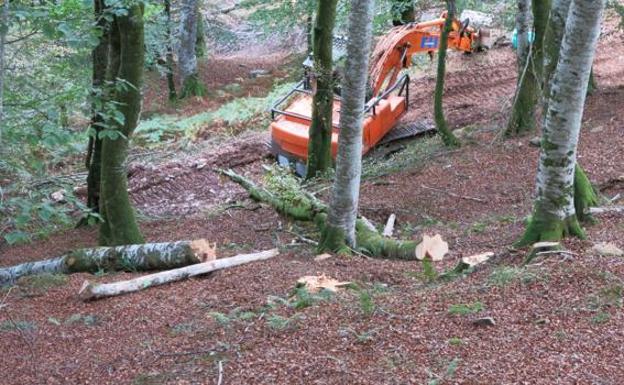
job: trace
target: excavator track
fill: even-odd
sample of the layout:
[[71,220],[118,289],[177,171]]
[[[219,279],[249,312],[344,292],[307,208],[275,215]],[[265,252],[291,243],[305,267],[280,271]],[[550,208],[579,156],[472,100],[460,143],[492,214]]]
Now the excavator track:
[[412,137],[425,133],[430,132],[435,130],[435,126],[433,122],[427,121],[418,121],[416,122],[404,123],[398,125],[394,128],[386,135],[383,138],[379,143],[380,145],[389,143],[395,141]]

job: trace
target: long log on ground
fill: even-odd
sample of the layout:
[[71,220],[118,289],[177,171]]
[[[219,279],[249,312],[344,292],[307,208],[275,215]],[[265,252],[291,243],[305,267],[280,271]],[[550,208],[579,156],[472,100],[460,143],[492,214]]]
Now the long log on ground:
[[[317,198],[303,190],[290,190],[284,193],[279,191],[273,192],[230,170],[217,170],[227,176],[247,190],[252,199],[267,203],[282,214],[296,220],[313,221],[321,231],[325,225],[327,206]],[[365,255],[372,257],[394,259],[417,260],[416,247],[423,240],[407,241],[394,240],[383,236],[364,218],[358,218],[356,223],[357,251]]]
[[609,213],[624,213],[624,206],[608,206],[606,207],[590,207],[589,209],[589,213],[593,215],[597,215]]
[[57,274],[67,274],[79,272],[115,271],[119,270],[130,271],[164,270],[200,263],[214,258],[214,248],[204,239],[190,241],[182,241],[162,243],[152,243],[111,247],[86,248],[72,251],[60,257],[39,261],[25,263],[10,267],[0,269],[0,285],[10,283],[24,276],[46,273]]
[[92,284],[87,281],[83,284],[79,294],[83,300],[91,300],[120,295],[138,291],[151,287],[182,280],[191,277],[209,273],[214,271],[244,264],[255,261],[264,260],[277,256],[279,253],[277,249],[274,249],[251,254],[243,254],[228,258],[219,259],[207,262],[152,274],[129,280],[106,284]]

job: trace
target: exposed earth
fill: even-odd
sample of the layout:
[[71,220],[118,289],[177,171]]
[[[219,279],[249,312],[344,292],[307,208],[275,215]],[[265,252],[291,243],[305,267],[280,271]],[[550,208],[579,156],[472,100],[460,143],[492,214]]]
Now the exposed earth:
[[[419,263],[336,256],[316,262],[314,248],[300,241],[296,233],[314,239],[314,228],[290,221],[267,207],[249,200],[244,190],[217,174],[214,168],[230,168],[261,181],[264,164],[268,164],[265,132],[249,131],[224,144],[209,142],[187,156],[132,162],[129,169],[131,197],[144,218],[140,225],[148,241],[205,238],[218,244],[219,257],[280,246],[281,255],[272,259],[133,294],[86,303],[76,296],[83,281],[111,282],[139,275],[130,273],[100,275],[74,274],[63,280],[23,280],[14,287],[0,291],[0,340],[2,384],[529,384],[620,384],[624,375],[624,312],[624,258],[600,256],[591,249],[596,242],[611,242],[624,249],[624,221],[621,214],[600,215],[597,223],[587,227],[588,240],[567,239],[564,244],[570,253],[541,258],[528,267],[521,267],[526,251],[509,248],[523,231],[523,220],[531,211],[538,149],[530,144],[531,137],[503,140],[499,136],[515,87],[515,54],[508,46],[475,56],[451,55],[445,99],[448,123],[463,132],[464,145],[460,150],[446,151],[435,137],[418,137],[377,150],[370,157],[384,163],[418,145],[428,148],[427,155],[393,173],[381,173],[365,178],[361,193],[361,213],[380,226],[392,212],[398,216],[397,236],[410,239],[422,233],[439,233],[449,242],[450,252],[438,270],[453,266],[459,258],[488,251],[497,253],[493,261],[469,276],[445,283],[428,284]],[[624,99],[624,36],[612,24],[604,30],[594,67],[599,89],[588,98],[578,160],[606,197],[624,196]],[[96,229],[68,230],[23,246],[0,245],[2,266],[60,255],[67,250],[96,245]],[[412,98],[405,122],[430,119],[434,78],[426,71],[412,80]],[[292,295],[298,277],[321,274],[358,284],[329,296]],[[247,69],[220,70],[239,63],[230,57],[210,58],[202,71],[221,74],[214,84],[224,85],[246,75]],[[245,64],[279,73],[283,55],[273,54]],[[211,98],[181,107],[185,116],[225,102]],[[259,96],[269,85],[250,78],[242,83]],[[473,320],[491,316],[496,325],[475,325]],[[151,100],[158,99],[158,84],[152,84]]]

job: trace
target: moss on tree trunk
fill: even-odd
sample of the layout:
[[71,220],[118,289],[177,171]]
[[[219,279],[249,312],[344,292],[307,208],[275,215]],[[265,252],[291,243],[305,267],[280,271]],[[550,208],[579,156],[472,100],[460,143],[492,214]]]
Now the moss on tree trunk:
[[141,106],[141,93],[144,58],[143,9],[142,5],[129,6],[127,16],[116,16],[113,26],[118,32],[111,36],[119,41],[111,45],[119,49],[111,49],[111,55],[119,58],[111,58],[111,63],[119,62],[117,77],[124,82],[123,86],[118,87],[114,95],[114,99],[124,117],[124,123],[117,125],[118,134],[116,138],[105,137],[102,142],[101,195],[101,210],[104,221],[100,228],[100,244],[107,246],[142,243],[143,239],[138,227],[127,190],[127,179],[125,166],[128,150],[128,141],[138,122]]
[[197,31],[196,33],[195,52],[197,58],[204,58],[206,55],[206,44],[204,26],[203,16],[201,10],[201,1],[198,1],[197,8],[197,20],[196,27]]
[[[509,119],[505,133],[508,136],[515,136],[536,130],[536,114],[537,106],[543,83],[544,39],[548,22],[550,10],[550,0],[532,0],[532,6],[534,33],[534,40],[525,56],[520,52],[518,84],[510,119]],[[521,34],[519,30],[519,39]]]
[[574,183],[574,204],[576,215],[580,221],[591,221],[592,219],[589,213],[589,208],[598,205],[599,201],[599,198],[597,193],[586,174],[579,164],[577,163],[575,168]]
[[[90,210],[95,213],[99,212],[99,203],[101,172],[101,154],[102,144],[99,134],[102,128],[103,121],[101,113],[101,106],[105,103],[108,94],[104,88],[107,74],[108,58],[110,39],[110,24],[103,15],[105,11],[105,5],[103,0],[94,0],[94,15],[96,23],[96,27],[101,33],[98,44],[92,51],[92,84],[93,90],[92,95],[91,114],[90,134],[85,164],[88,171],[87,180],[87,205]],[[88,224],[83,219],[78,225]]]
[[441,34],[438,55],[438,62],[436,84],[434,98],[434,116],[436,127],[445,145],[451,147],[460,147],[460,142],[451,131],[448,126],[444,115],[443,106],[443,98],[446,68],[446,57],[448,45],[448,36],[452,28],[452,22],[455,16],[455,0],[447,0],[447,17]]
[[166,56],[167,82],[169,93],[169,100],[174,102],[177,98],[177,95],[174,78],[174,57],[171,27],[172,20],[171,15],[171,0],[164,0],[164,8],[166,19],[167,27],[166,25],[167,47]]
[[319,0],[314,29],[313,44],[316,87],[313,98],[312,113],[312,121],[309,131],[307,171],[306,176],[309,180],[332,167],[331,145],[333,110],[333,81],[332,72],[333,68],[332,49],[333,31],[335,23],[337,0]]

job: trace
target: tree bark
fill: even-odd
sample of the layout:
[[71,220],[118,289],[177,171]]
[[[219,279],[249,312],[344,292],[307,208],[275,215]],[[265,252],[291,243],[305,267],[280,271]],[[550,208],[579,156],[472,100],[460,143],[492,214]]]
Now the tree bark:
[[443,107],[443,98],[445,78],[446,68],[446,59],[448,44],[448,36],[452,28],[452,23],[455,17],[456,9],[454,0],[447,0],[447,16],[440,38],[438,54],[438,62],[436,84],[434,98],[434,118],[437,129],[445,145],[451,147],[459,147],[460,143],[448,127],[444,114]]
[[[543,73],[544,84],[543,89],[542,105],[544,113],[544,121],[549,107],[553,77],[557,66],[566,24],[570,8],[571,0],[554,0],[552,6],[549,19],[544,38]],[[575,168],[574,181],[574,201],[575,211],[578,219],[582,221],[591,220],[588,208],[598,204],[598,195],[581,166],[577,163]],[[590,79],[588,82],[588,92],[592,83],[590,70]],[[541,126],[546,127],[545,120]]]
[[81,272],[116,271],[120,270],[129,271],[143,271],[169,269],[203,262],[214,257],[214,250],[206,240],[201,239],[193,241],[181,241],[165,243],[153,243],[112,247],[89,248],[76,250],[57,258],[27,263],[0,269],[0,285],[16,281],[20,277],[45,273],[54,274],[67,274]]
[[167,27],[166,26],[167,45],[166,56],[167,82],[169,94],[169,100],[174,102],[177,98],[177,95],[174,78],[174,63],[173,40],[173,36],[171,30],[172,21],[171,12],[171,0],[164,0],[164,11],[165,11]]
[[[544,37],[549,17],[550,7],[550,0],[533,0],[532,5],[534,40],[532,44],[528,42],[528,21],[529,17],[528,0],[518,0],[518,12],[519,66],[519,73],[516,93],[509,122],[505,132],[506,136],[514,136],[535,130],[536,114],[536,109],[543,82],[543,52]],[[528,53],[521,52],[520,45],[525,40],[528,44]]]
[[336,174],[333,187],[328,218],[320,242],[321,248],[332,250],[344,250],[346,246],[356,248],[355,228],[357,213],[361,175],[362,141],[363,123],[369,60],[372,36],[373,0],[352,0],[349,21],[346,68],[342,90],[342,98],[340,120],[339,147],[336,163]]
[[198,0],[196,15],[197,14],[196,30],[195,51],[197,58],[204,58],[206,55],[206,42],[205,37],[203,16],[201,12],[201,2]]
[[180,45],[179,54],[179,62],[180,78],[182,82],[182,88],[180,94],[181,98],[192,96],[202,97],[206,95],[206,88],[201,82],[198,74],[196,50],[198,9],[198,4],[197,0],[182,0],[180,5],[181,17]]
[[269,259],[279,255],[278,249],[271,250],[249,254],[244,254],[197,264],[157,273],[152,274],[129,280],[106,284],[91,284],[87,281],[85,281],[79,293],[83,300],[92,300],[125,294],[138,291],[152,287],[186,279],[192,277],[209,273],[218,270],[245,264],[251,262]]
[[533,215],[519,244],[525,245],[541,241],[557,241],[567,235],[585,236],[578,222],[574,204],[574,183],[577,146],[590,72],[600,31],[600,26],[605,0],[573,0],[567,20],[558,63],[552,80],[550,98],[543,135],[537,177],[537,195]]
[[124,84],[117,88],[114,97],[124,118],[123,124],[117,124],[118,136],[114,139],[107,137],[102,140],[102,154],[100,207],[102,216],[104,220],[100,227],[100,244],[107,246],[142,243],[143,239],[138,227],[127,190],[127,177],[125,167],[130,137],[135,129],[139,119],[142,99],[141,92],[143,77],[144,53],[143,7],[138,5],[128,7],[128,14],[124,16],[116,16],[113,26],[117,31],[111,35],[112,40],[118,40],[111,44],[111,63],[119,63],[117,76]]
[[331,168],[332,164],[331,144],[334,94],[333,89],[333,60],[332,56],[333,40],[333,31],[335,23],[337,0],[319,0],[314,29],[313,41],[314,63],[315,67],[314,74],[316,81],[316,89],[313,97],[312,112],[312,122],[309,129],[308,156],[306,178],[309,179],[315,177]]
[[4,122],[4,87],[5,65],[5,59],[6,37],[7,36],[9,27],[8,22],[9,4],[9,0],[5,1],[0,10],[0,150],[2,147],[2,142]]
[[[88,171],[87,180],[87,206],[93,213],[99,213],[99,204],[101,173],[101,159],[102,141],[99,134],[102,129],[103,119],[101,113],[102,106],[106,101],[108,95],[108,91],[104,89],[106,80],[110,39],[110,24],[103,15],[106,7],[103,0],[94,0],[94,15],[96,23],[96,28],[100,31],[101,35],[98,44],[92,51],[92,90],[91,121],[90,125],[91,133],[89,139],[86,160],[85,164]],[[78,225],[87,224],[84,220]]]

